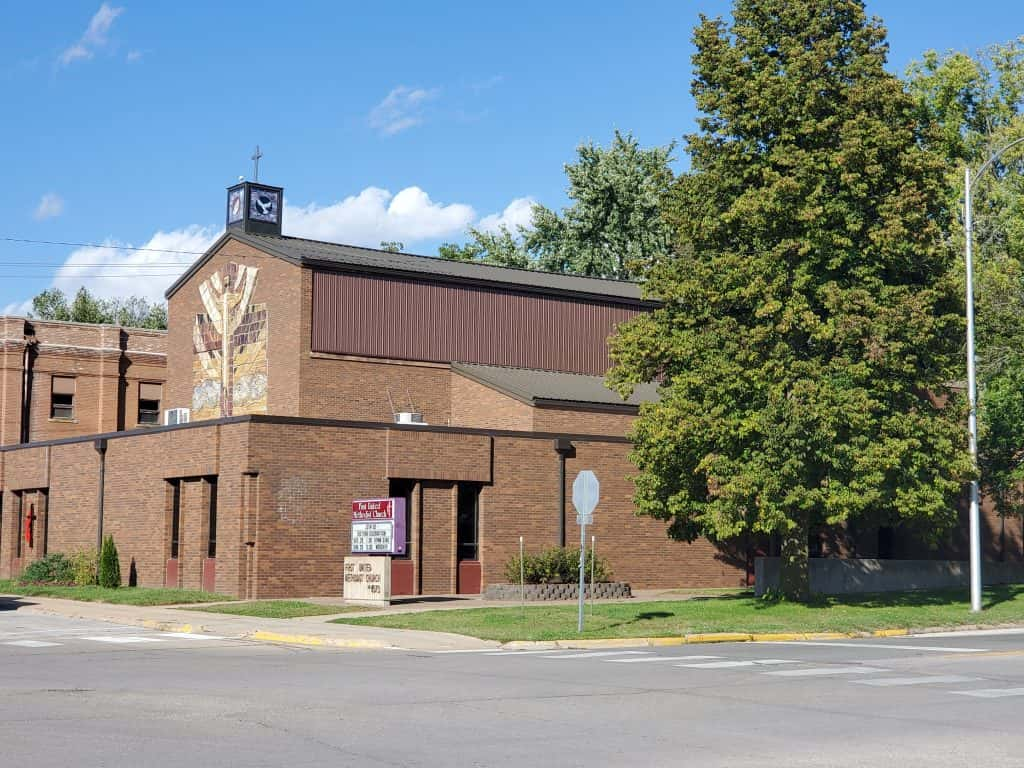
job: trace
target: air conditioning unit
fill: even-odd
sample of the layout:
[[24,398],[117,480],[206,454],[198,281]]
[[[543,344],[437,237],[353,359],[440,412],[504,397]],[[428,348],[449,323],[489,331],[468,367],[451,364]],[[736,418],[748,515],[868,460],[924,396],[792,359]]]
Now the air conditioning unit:
[[394,414],[395,424],[414,425],[427,425],[421,413],[408,411],[406,412],[398,412]]
[[167,426],[190,423],[190,409],[186,408],[174,408],[165,410],[164,424]]

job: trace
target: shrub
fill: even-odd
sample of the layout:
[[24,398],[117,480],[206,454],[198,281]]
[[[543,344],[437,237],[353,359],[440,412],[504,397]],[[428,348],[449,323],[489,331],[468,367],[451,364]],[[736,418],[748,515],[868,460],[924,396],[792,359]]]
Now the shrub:
[[66,556],[60,553],[51,553],[29,564],[20,575],[19,580],[23,583],[70,584],[74,582],[74,575],[72,563]]
[[72,569],[72,580],[76,586],[89,586],[97,584],[98,554],[94,548],[85,548],[71,553],[70,558]]
[[[525,554],[523,568],[525,583],[533,584],[548,583],[572,583],[578,580],[580,550],[576,548],[553,547],[538,554]],[[604,558],[598,557],[595,562],[592,550],[588,550],[585,559],[585,569],[587,582],[591,580],[591,569],[593,565],[594,580],[598,582],[610,582],[612,575],[611,570]],[[505,577],[509,583],[520,583],[520,560],[517,554],[507,561],[505,567]]]
[[118,552],[112,536],[107,536],[103,541],[99,559],[98,574],[98,580],[99,586],[109,588],[116,588],[120,586],[121,580]]

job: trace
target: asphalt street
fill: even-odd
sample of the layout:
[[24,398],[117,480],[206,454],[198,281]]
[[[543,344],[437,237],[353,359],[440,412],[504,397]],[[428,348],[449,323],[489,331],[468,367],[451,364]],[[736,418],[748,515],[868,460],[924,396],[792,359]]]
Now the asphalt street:
[[0,751],[5,765],[60,766],[791,766],[1024,766],[1024,743],[1018,711],[1024,703],[1024,630],[1003,630],[883,639],[545,651],[426,652],[307,649],[192,634],[168,633],[10,610],[0,612]]

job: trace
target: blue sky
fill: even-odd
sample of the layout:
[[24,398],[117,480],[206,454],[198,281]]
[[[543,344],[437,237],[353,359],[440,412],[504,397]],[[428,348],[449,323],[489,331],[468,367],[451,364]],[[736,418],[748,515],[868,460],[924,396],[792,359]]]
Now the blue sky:
[[[45,4],[2,1],[0,33],[0,179],[0,237],[201,251],[223,226],[224,188],[252,172],[253,145],[262,146],[261,180],[286,187],[285,232],[374,246],[384,239],[400,240],[413,252],[434,253],[439,242],[462,239],[465,227],[524,222],[530,199],[558,207],[565,203],[563,166],[581,140],[607,143],[614,128],[633,131],[643,144],[664,144],[693,129],[695,112],[689,92],[692,28],[701,13],[727,16],[731,3],[717,0],[629,2],[519,2],[511,6],[476,2],[174,2],[70,0]],[[53,283],[71,291],[83,282],[102,294],[160,295],[187,255],[0,241],[0,311],[22,311],[24,301]],[[869,0],[868,10],[884,19],[890,31],[891,69],[900,71],[926,48],[973,50],[1024,32],[1024,5],[1015,0],[981,0],[972,4],[942,0]]]

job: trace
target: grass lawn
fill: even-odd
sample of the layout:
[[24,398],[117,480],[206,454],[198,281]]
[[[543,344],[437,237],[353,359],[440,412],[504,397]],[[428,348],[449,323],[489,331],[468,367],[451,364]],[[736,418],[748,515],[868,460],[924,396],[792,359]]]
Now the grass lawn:
[[114,589],[95,586],[22,585],[12,580],[0,580],[0,594],[49,597],[91,602],[98,602],[144,606],[150,606],[234,600],[232,597],[203,591],[159,588],[123,587]]
[[189,610],[266,618],[289,618],[335,614],[368,610],[360,606],[344,605],[327,605],[291,600],[264,600],[222,605],[213,605],[194,607]]
[[395,628],[449,632],[500,641],[593,638],[667,637],[698,633],[731,632],[762,633],[787,632],[846,632],[885,629],[1024,622],[1024,585],[986,588],[983,613],[970,614],[967,590],[878,594],[817,599],[809,604],[764,601],[749,595],[729,595],[682,601],[604,603],[586,607],[584,634],[577,634],[577,605],[558,605],[435,611],[360,618],[339,618],[335,622]]

